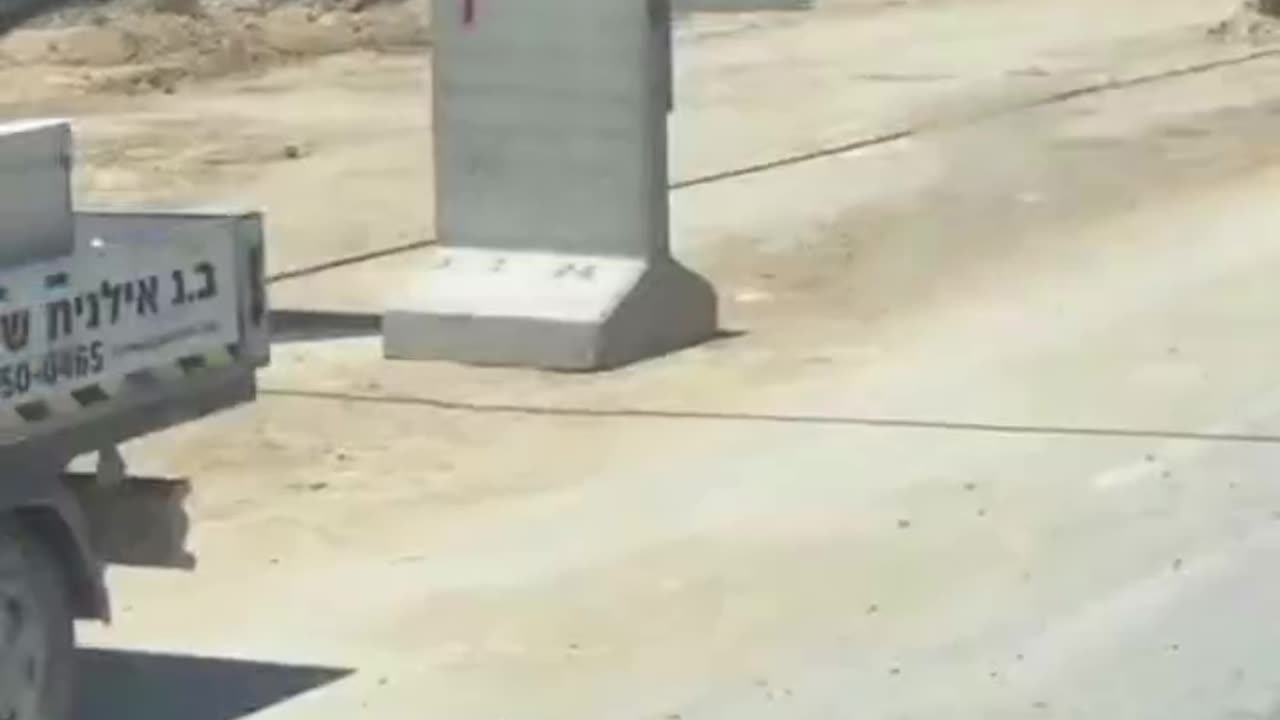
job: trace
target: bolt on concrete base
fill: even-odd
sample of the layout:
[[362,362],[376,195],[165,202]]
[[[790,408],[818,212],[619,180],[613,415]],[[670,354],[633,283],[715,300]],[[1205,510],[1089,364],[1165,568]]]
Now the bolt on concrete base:
[[444,250],[437,263],[399,307],[388,312],[384,321],[384,352],[389,359],[446,360],[481,365],[515,365],[567,371],[604,370],[664,354],[711,339],[717,331],[717,297],[710,283],[668,257],[654,260],[476,249]]

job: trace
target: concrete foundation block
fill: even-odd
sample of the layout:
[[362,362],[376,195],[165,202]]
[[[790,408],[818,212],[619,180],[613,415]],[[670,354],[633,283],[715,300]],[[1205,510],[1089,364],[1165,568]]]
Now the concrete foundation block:
[[405,300],[384,316],[384,347],[387,358],[409,360],[446,360],[479,365],[515,365],[567,371],[603,370],[664,354],[711,339],[717,331],[717,298],[710,283],[668,257],[656,260],[532,252],[467,249],[445,249]]

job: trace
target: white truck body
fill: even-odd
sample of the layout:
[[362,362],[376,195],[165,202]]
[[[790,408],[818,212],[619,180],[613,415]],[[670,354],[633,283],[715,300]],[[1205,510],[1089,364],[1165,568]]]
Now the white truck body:
[[260,219],[253,215],[75,214],[75,248],[69,256],[0,270],[0,450],[129,406],[156,393],[172,392],[179,402],[189,382],[201,374],[229,368],[250,372],[267,361]]
[[[261,217],[253,213],[160,213],[74,212],[70,205],[71,132],[67,122],[0,124],[0,624],[9,629],[0,635],[0,718],[19,720],[69,720],[74,711],[74,617],[110,618],[102,567],[105,562],[188,568],[192,559],[186,553],[185,481],[128,478],[116,445],[254,399],[256,371],[270,360]],[[97,472],[77,475],[67,470],[73,459],[92,453],[99,459]]]

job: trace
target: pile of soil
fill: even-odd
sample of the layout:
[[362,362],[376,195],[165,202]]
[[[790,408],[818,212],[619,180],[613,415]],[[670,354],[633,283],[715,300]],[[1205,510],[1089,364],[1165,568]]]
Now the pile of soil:
[[281,3],[274,0],[116,0],[108,4],[72,6],[30,22],[0,37],[0,69],[17,67],[74,68],[97,90],[171,91],[181,80],[207,78],[250,70],[288,60],[363,49],[385,51],[420,49],[429,43],[429,15],[424,0],[369,3],[365,0],[347,0],[343,5],[322,0]]

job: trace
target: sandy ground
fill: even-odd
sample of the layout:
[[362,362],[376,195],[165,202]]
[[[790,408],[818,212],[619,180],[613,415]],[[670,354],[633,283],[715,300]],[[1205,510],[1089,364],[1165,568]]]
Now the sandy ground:
[[[383,362],[370,335],[279,343],[259,404],[128,447],[137,470],[193,478],[197,572],[112,572],[120,617],[112,628],[86,627],[86,718],[169,720],[620,718],[1279,718],[1280,488],[1273,474],[1280,443],[1280,395],[1271,383],[1277,362],[1280,156],[1273,134],[1280,107],[1280,58],[1258,33],[1209,32],[1233,10],[1228,0],[1106,0],[938,0],[891,3],[833,0],[805,13],[698,16],[681,28],[673,180],[685,181],[914,127],[918,132],[867,148],[674,192],[677,248],[718,283],[732,338],[602,377]],[[243,204],[268,210],[275,272],[431,237],[430,156],[425,54],[350,53],[132,96],[83,89],[10,100],[9,108],[73,114],[82,135],[79,193],[87,204]],[[274,285],[275,306],[300,311],[377,312],[430,256],[421,251]]]

